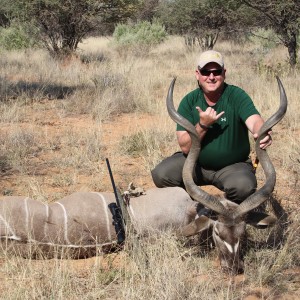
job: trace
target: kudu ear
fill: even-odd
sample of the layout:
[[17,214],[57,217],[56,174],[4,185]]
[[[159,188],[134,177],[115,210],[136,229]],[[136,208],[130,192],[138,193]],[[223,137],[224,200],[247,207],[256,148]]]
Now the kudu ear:
[[214,221],[207,217],[202,215],[203,216],[201,216],[190,223],[179,230],[178,229],[177,235],[180,236],[184,236],[186,237],[191,236],[208,229],[213,225]]
[[264,228],[272,226],[276,223],[277,219],[277,218],[274,217],[262,212],[249,212],[247,215],[246,219],[246,223],[258,228],[264,229]]

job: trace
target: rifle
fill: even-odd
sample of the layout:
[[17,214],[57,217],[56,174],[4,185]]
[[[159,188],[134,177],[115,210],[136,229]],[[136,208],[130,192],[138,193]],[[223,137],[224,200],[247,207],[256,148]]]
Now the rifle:
[[120,203],[120,198],[123,198],[122,197],[119,190],[117,190],[112,173],[110,165],[108,158],[106,158],[106,162],[110,177],[116,201],[116,203],[110,203],[108,206],[112,214],[113,222],[117,236],[118,244],[123,244],[125,240],[125,221],[123,217],[122,209]]

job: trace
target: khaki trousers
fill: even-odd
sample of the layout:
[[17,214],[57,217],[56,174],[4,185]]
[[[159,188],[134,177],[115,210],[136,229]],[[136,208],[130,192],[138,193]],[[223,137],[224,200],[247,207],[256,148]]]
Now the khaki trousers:
[[[257,183],[251,160],[249,160],[224,167],[224,168],[217,171],[205,169],[198,165],[197,164],[194,170],[193,177],[196,184],[200,186],[207,185],[212,185],[225,192],[225,197],[229,200],[239,203],[246,199],[250,195],[256,191]],[[186,156],[181,152],[176,152],[175,154],[165,159],[154,168],[151,172],[153,180],[155,185],[160,188],[174,186],[180,186],[184,188],[182,176],[182,171]]]

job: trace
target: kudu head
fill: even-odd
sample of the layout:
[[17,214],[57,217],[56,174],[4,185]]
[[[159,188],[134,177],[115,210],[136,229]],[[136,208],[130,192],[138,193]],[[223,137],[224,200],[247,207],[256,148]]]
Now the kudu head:
[[183,168],[183,180],[187,191],[193,200],[197,201],[217,215],[216,219],[209,216],[201,215],[188,225],[181,230],[181,234],[185,236],[190,236],[211,228],[214,241],[219,251],[221,267],[225,270],[231,273],[240,273],[243,269],[243,263],[239,256],[241,242],[245,232],[247,223],[263,228],[274,224],[276,219],[264,213],[254,212],[252,211],[266,201],[270,196],[274,188],[276,180],[276,175],[274,167],[266,151],[260,148],[260,141],[267,135],[268,131],[282,119],[285,114],[287,107],[287,98],[282,84],[279,78],[277,78],[280,94],[280,106],[276,113],[267,120],[259,131],[255,147],[257,157],[260,162],[266,177],[264,185],[253,194],[246,199],[239,205],[228,200],[220,200],[214,196],[207,193],[197,186],[193,179],[193,171],[200,152],[201,146],[199,137],[193,124],[177,113],[174,107],[173,100],[173,91],[176,79],[174,77],[169,89],[167,99],[167,107],[169,115],[174,121],[182,126],[189,132],[192,142],[191,148],[188,155]]

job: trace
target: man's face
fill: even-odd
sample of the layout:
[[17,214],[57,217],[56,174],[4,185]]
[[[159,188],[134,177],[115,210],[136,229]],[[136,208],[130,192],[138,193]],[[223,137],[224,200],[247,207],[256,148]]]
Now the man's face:
[[221,92],[223,88],[223,84],[225,79],[225,74],[226,70],[221,68],[221,66],[216,63],[212,62],[207,64],[200,70],[196,70],[196,78],[198,81],[205,94],[213,93],[217,92]]

